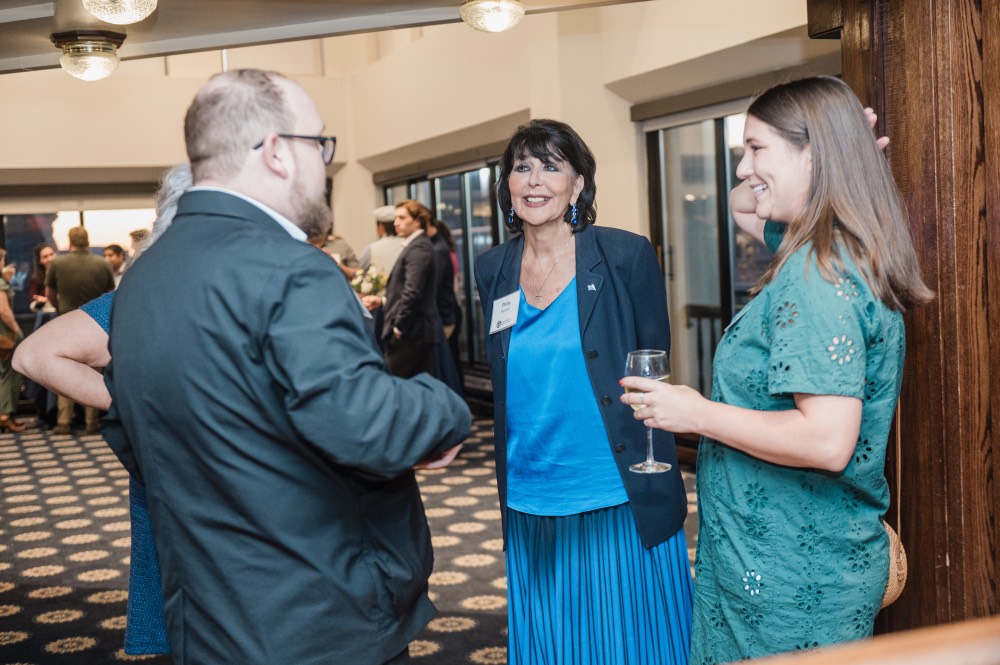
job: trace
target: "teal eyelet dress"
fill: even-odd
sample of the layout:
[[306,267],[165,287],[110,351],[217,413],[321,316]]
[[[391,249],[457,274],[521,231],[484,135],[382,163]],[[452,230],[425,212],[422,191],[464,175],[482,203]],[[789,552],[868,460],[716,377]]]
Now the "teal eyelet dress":
[[[850,396],[863,400],[862,422],[855,452],[846,468],[838,473],[770,464],[704,437],[700,445],[697,472],[699,520],[691,663],[709,665],[857,640],[872,635],[873,619],[879,610],[888,575],[888,540],[880,519],[888,509],[888,491],[884,473],[886,443],[901,384],[905,339],[902,316],[875,298],[858,268],[844,252],[844,267],[833,284],[822,277],[808,245],[793,253],[772,281],[738,314],[721,338],[714,360],[713,401],[761,411],[792,410],[794,393]],[[766,228],[767,245],[776,250],[786,227],[769,222]]]

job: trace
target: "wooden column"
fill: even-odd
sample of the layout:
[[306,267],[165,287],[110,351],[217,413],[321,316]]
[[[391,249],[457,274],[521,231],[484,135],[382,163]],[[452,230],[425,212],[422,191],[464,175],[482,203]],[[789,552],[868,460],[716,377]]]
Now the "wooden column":
[[[888,156],[910,213],[912,232],[926,281],[938,293],[934,303],[906,315],[908,355],[901,403],[902,425],[902,534],[909,558],[909,579],[902,597],[879,617],[879,631],[897,630],[1000,614],[1000,170],[1000,3],[995,0],[832,0],[841,4],[844,78],[880,115],[880,130],[892,138]],[[824,0],[810,0],[810,7],[824,5]]]

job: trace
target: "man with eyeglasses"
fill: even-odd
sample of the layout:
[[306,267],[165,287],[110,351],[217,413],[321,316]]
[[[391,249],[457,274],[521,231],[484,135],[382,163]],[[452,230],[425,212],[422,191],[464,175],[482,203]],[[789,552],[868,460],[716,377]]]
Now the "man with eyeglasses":
[[173,224],[132,268],[118,293],[112,315],[110,347],[113,359],[105,377],[114,402],[106,421],[106,438],[127,468],[145,483],[161,562],[166,619],[172,652],[177,663],[347,663],[361,665],[408,662],[407,645],[435,613],[426,593],[432,560],[430,540],[413,466],[443,466],[451,461],[472,426],[468,406],[430,376],[403,380],[390,376],[359,302],[338,267],[304,239],[330,230],[330,213],[323,198],[326,168],[333,158],[335,139],[325,136],[317,107],[299,85],[276,73],[240,69],[215,76],[196,96],[185,119],[185,138],[195,186],[181,197]]

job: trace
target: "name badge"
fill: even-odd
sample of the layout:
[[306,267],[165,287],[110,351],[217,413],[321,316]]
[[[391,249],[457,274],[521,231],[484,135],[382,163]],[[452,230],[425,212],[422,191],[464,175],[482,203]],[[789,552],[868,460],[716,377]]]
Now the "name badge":
[[516,291],[504,297],[499,298],[494,301],[492,312],[492,319],[489,330],[490,335],[513,326],[517,322],[519,299],[519,291]]

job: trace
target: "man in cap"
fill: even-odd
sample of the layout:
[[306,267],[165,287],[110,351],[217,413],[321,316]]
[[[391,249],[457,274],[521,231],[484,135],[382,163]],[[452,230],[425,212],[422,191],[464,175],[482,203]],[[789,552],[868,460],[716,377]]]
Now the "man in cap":
[[363,249],[360,259],[360,267],[366,270],[370,267],[374,266],[376,270],[388,276],[402,251],[404,239],[398,236],[394,227],[395,209],[391,204],[376,208],[373,212],[376,222],[377,239]]

